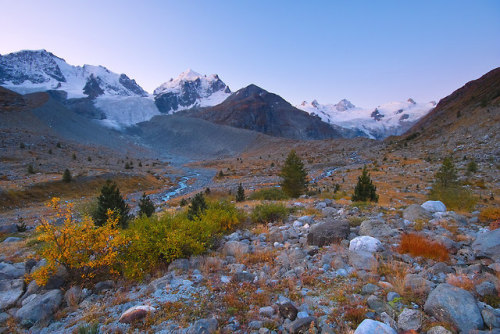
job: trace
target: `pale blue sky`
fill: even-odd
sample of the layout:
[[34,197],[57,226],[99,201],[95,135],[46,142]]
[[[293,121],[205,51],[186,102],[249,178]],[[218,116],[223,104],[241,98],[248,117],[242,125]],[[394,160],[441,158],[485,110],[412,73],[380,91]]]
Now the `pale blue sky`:
[[394,100],[405,100],[410,97],[422,102],[442,98],[469,81],[500,65],[500,0],[456,1],[433,0],[429,1],[354,1],[208,1],[136,1],[0,0],[1,15],[0,54],[25,49],[46,49],[76,65],[88,64],[103,65],[118,73],[126,73],[150,92],[159,85],[189,68],[204,74],[217,73],[234,91],[252,83],[280,95],[294,104],[315,99],[322,103],[334,103],[345,97],[357,105],[367,107]]

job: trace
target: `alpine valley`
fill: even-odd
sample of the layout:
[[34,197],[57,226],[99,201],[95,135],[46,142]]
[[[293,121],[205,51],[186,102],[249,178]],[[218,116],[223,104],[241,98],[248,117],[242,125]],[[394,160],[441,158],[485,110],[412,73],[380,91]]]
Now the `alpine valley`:
[[128,74],[117,74],[102,66],[74,66],[46,50],[26,50],[0,56],[0,333],[140,333],[197,334],[231,333],[414,334],[500,333],[500,68],[494,68],[437,101],[396,101],[363,108],[345,99],[333,104],[306,101],[294,106],[277,94],[254,84],[230,88],[217,74],[207,75],[188,70],[147,92]]

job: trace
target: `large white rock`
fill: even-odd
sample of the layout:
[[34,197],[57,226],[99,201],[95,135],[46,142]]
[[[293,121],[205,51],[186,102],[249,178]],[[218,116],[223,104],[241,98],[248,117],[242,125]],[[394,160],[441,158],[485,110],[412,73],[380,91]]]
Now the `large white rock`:
[[446,207],[444,203],[440,201],[427,201],[421,205],[424,209],[432,213],[439,212],[444,212],[446,211]]
[[354,333],[355,334],[375,334],[373,333],[382,334],[397,334],[397,332],[393,329],[387,325],[381,322],[372,320],[370,319],[365,319],[357,328]]
[[354,251],[363,251],[372,252],[370,253],[376,252],[382,249],[382,243],[376,238],[369,236],[360,236],[351,240],[349,246],[349,250]]

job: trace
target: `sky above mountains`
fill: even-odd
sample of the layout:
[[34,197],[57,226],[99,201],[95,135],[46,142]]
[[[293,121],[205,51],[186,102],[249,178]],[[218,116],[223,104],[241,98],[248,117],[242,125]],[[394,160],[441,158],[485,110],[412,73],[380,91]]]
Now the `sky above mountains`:
[[316,1],[312,2],[272,1],[131,1],[125,0],[95,1],[33,0],[21,1],[1,0],[3,32],[0,36],[0,54],[27,49],[45,49],[75,65],[104,65],[114,72],[126,73],[150,93],[162,83],[190,68],[205,74],[217,73],[233,91],[253,83],[280,95],[294,104],[315,99],[323,103],[335,103],[345,97],[358,106],[373,106],[386,101],[405,100],[409,97],[422,102],[440,99],[467,82],[500,65],[500,1]]

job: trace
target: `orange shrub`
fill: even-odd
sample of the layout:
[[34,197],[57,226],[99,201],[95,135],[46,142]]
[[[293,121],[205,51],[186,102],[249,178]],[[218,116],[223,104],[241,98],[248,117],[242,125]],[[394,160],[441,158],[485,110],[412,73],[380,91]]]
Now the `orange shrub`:
[[438,242],[429,240],[426,236],[414,233],[408,234],[403,234],[401,238],[401,242],[398,251],[401,253],[408,253],[414,256],[422,256],[431,259],[441,261],[446,261],[449,259],[449,255],[448,251],[444,245]]
[[491,231],[495,230],[499,228],[500,228],[500,219],[495,221],[494,221],[490,223],[489,227]]
[[500,208],[494,207],[487,207],[480,212],[479,219],[484,222],[488,222],[498,220],[500,220]]

